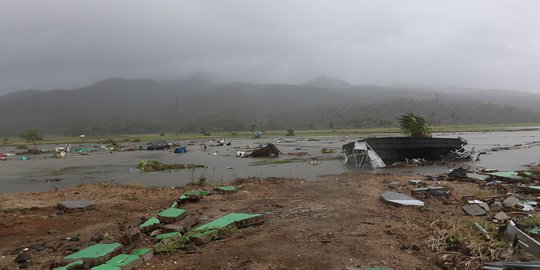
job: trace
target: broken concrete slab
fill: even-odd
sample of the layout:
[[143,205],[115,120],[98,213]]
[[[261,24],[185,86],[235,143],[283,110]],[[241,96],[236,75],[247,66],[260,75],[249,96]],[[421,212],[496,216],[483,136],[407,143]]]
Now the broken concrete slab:
[[425,195],[429,194],[429,189],[426,187],[422,187],[424,188],[415,188],[410,191],[411,194],[414,195]]
[[506,207],[513,208],[520,203],[519,199],[513,196],[510,196],[503,201],[503,205]]
[[136,249],[131,252],[132,255],[135,255],[141,257],[141,259],[145,262],[146,262],[150,261],[153,257],[153,249],[151,248],[142,248],[140,249]]
[[155,237],[157,241],[158,240],[163,240],[163,239],[172,237],[176,236],[181,235],[180,232],[169,232],[171,233],[166,233],[160,234]]
[[210,242],[214,238],[219,238],[222,233],[221,229],[222,230],[230,228],[240,228],[259,224],[265,221],[264,215],[260,214],[232,213],[229,214],[210,222],[198,227],[192,231],[196,233],[191,237],[191,240],[200,245]]
[[172,223],[161,226],[161,228],[167,232],[171,232],[178,231],[183,233],[187,232],[200,223],[200,219],[196,217],[192,217],[188,218],[185,218],[177,222]]
[[449,194],[449,192],[447,188],[442,186],[428,186],[429,193],[433,196],[448,196]]
[[186,192],[179,197],[176,201],[179,204],[187,202],[195,202],[206,196],[210,195],[212,193],[206,190],[192,190],[187,192]]
[[105,264],[101,264],[103,265],[96,266],[91,268],[91,270],[121,270],[121,268]]
[[140,225],[139,224],[139,228],[142,232],[147,233],[152,231],[158,228],[161,223],[160,220],[156,217],[152,217],[145,222]]
[[76,260],[64,266],[59,267],[52,269],[55,270],[76,270],[83,269],[84,267],[84,261],[82,260]]
[[214,190],[219,193],[232,193],[237,192],[237,188],[233,186],[218,186],[220,187],[216,187]]
[[462,210],[469,215],[474,216],[479,216],[484,215],[486,214],[486,210],[484,208],[477,204],[470,204],[462,207]]
[[422,180],[414,179],[410,179],[409,182],[409,184],[414,185],[420,185],[422,182]]
[[90,267],[98,265],[103,263],[122,252],[122,245],[119,243],[114,243],[110,244],[95,244],[77,252],[67,256],[63,258],[66,263],[70,263],[77,260],[83,260],[86,267]]
[[498,213],[494,216],[494,220],[495,219],[502,222],[503,221],[505,221],[509,219],[509,216],[504,212],[502,211]]
[[57,204],[57,208],[62,211],[67,212],[82,211],[91,207],[96,204],[93,201],[85,199],[80,199],[82,200],[68,200]]
[[501,172],[497,172],[487,173],[490,175],[496,178],[507,181],[518,181],[516,182],[528,180],[532,174],[531,172],[526,172],[508,171],[505,171]]
[[415,199],[405,195],[405,194],[400,193],[396,192],[387,191],[381,194],[381,198],[385,201],[389,203],[406,206],[424,206],[424,202]]
[[132,227],[123,234],[120,240],[120,242],[124,245],[131,245],[140,238],[141,234],[141,232],[139,228],[137,227]]
[[393,181],[395,182],[392,182],[387,186],[391,189],[398,189],[401,185],[401,183],[397,181]]
[[233,213],[231,213],[194,229],[197,231],[200,231],[208,229],[219,228],[225,228],[233,225],[239,228],[253,225],[261,223],[264,221],[264,215],[260,214]]
[[168,208],[158,213],[157,217],[161,223],[172,223],[180,220],[184,218],[185,216],[186,210],[178,208]]
[[106,264],[111,266],[120,268],[122,270],[129,270],[137,267],[143,264],[143,259],[136,255],[122,254],[120,254],[112,258],[105,263]]

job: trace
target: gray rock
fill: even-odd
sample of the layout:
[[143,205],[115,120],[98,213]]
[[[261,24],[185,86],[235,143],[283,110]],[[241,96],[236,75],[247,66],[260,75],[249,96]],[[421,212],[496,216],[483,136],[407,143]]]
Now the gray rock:
[[477,204],[470,204],[462,207],[463,211],[469,215],[474,216],[486,215],[486,211],[484,208]]

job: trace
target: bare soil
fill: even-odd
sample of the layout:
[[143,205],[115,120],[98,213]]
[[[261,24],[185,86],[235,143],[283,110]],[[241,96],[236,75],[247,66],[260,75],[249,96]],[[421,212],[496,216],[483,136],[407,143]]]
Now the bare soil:
[[[404,207],[388,205],[380,200],[380,193],[387,191],[389,182],[398,181],[403,185],[399,190],[408,195],[410,176],[346,173],[315,182],[281,179],[255,180],[238,183],[239,191],[232,194],[215,194],[204,198],[197,202],[182,205],[190,214],[203,220],[210,220],[231,212],[264,213],[268,220],[261,225],[238,230],[229,237],[200,246],[195,252],[179,252],[157,255],[148,263],[137,269],[345,269],[349,267],[387,267],[391,269],[438,269],[436,259],[440,254],[431,250],[428,239],[436,229],[431,224],[442,219],[468,219],[460,208],[462,195],[486,196],[492,194],[475,183],[459,182],[445,182],[441,183],[454,191],[450,198],[424,198],[425,207]],[[105,184],[95,184],[73,187],[47,192],[0,195],[0,269],[18,269],[14,259],[21,251],[31,256],[27,269],[49,269],[54,261],[70,253],[69,249],[79,249],[93,244],[91,238],[102,234],[105,243],[118,241],[125,230],[138,224],[161,209],[166,208],[189,187],[161,188],[151,188]],[[56,204],[64,200],[89,199],[97,202],[95,206],[82,212],[64,213],[57,211]],[[148,247],[151,243],[148,236],[137,245]],[[73,243],[65,238],[79,236],[80,240]]]

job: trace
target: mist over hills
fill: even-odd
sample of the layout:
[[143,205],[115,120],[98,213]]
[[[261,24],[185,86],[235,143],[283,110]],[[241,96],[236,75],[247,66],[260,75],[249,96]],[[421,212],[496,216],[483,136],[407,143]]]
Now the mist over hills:
[[33,127],[39,128],[44,134],[69,135],[128,134],[170,132],[233,131],[256,129],[260,130],[371,127],[384,127],[397,126],[396,118],[405,112],[420,113],[435,125],[446,124],[472,124],[530,122],[540,122],[540,95],[513,91],[451,88],[440,89],[421,87],[386,87],[370,85],[351,85],[346,82],[331,78],[319,77],[302,84],[251,84],[238,82],[220,83],[203,76],[195,76],[183,80],[171,81],[158,81],[147,79],[130,79],[112,78],[88,86],[70,90],[56,90],[44,91],[28,90],[9,93],[0,97],[0,136],[16,136],[26,129]]

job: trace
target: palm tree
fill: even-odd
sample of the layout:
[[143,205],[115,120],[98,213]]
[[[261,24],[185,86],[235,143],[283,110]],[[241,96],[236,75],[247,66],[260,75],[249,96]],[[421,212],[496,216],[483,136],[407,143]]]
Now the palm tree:
[[431,132],[430,125],[422,116],[411,113],[403,114],[399,119],[400,126],[403,134],[408,135],[414,137],[431,137]]

